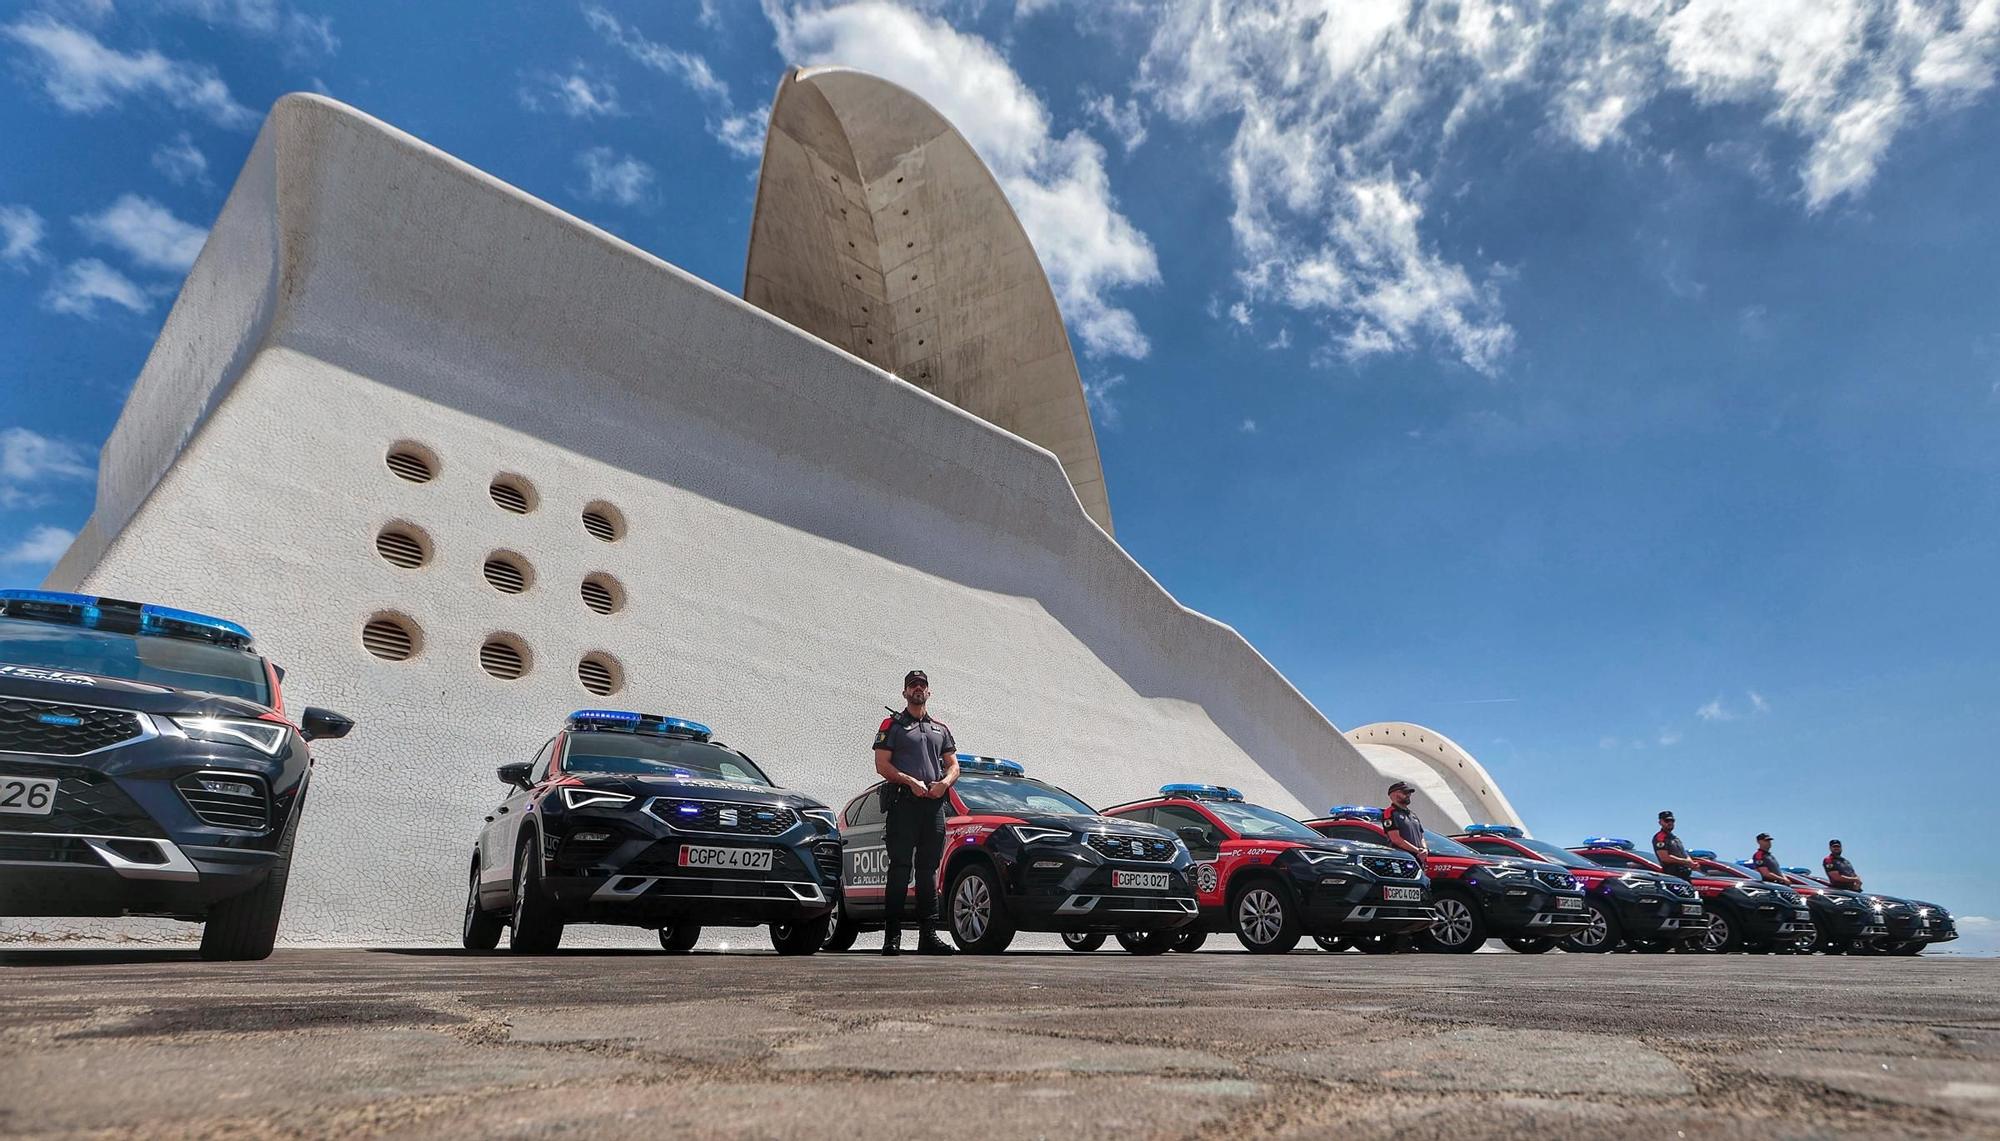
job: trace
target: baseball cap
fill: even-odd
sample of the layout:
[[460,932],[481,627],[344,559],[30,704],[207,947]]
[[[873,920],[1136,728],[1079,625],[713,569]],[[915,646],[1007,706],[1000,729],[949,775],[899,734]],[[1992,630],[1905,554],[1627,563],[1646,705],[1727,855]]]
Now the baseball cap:
[[1759,841],[1767,840],[1772,838],[1770,834],[1760,832],[1755,838]]
[[1387,791],[1392,794],[1398,791],[1408,791],[1414,793],[1416,790],[1414,786],[1407,782],[1399,780],[1390,785]]
[[1676,818],[1673,810],[1663,810],[1659,812],[1658,817],[1663,820]]
[[914,682],[922,682],[928,685],[928,677],[924,670],[914,669],[907,672],[904,679],[904,685],[907,686]]

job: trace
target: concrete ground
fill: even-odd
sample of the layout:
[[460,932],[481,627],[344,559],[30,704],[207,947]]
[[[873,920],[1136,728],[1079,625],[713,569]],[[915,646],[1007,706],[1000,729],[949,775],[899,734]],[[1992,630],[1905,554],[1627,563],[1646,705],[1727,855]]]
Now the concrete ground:
[[1519,955],[1365,957],[1303,950],[1275,959],[1222,950],[1144,959],[1109,950],[943,959],[847,954],[786,961],[769,954],[586,952],[536,958],[435,951],[281,951],[265,964],[207,965],[182,952],[8,951],[0,960],[0,1133],[8,1136],[767,1137],[1080,1137],[1607,1138],[2000,1136],[2000,962],[1987,960]]

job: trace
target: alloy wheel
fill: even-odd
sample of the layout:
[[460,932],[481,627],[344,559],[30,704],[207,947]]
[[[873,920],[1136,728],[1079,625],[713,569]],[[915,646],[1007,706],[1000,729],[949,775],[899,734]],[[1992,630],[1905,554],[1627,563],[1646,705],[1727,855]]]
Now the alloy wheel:
[[953,899],[953,924],[956,932],[965,942],[976,942],[985,935],[990,921],[992,901],[984,880],[979,875],[967,875],[960,882]]
[[1579,946],[1593,948],[1602,945],[1609,935],[1608,925],[1603,914],[1593,909],[1589,910],[1590,923],[1587,927],[1569,937]]
[[1259,945],[1268,944],[1276,939],[1283,925],[1282,904],[1268,888],[1258,887],[1245,892],[1238,903],[1237,918],[1239,929],[1249,940]]
[[1704,950],[1712,953],[1721,951],[1729,940],[1730,932],[1727,920],[1719,914],[1711,913],[1708,926],[1701,938],[1701,943]]
[[1454,897],[1444,896],[1437,899],[1434,904],[1439,916],[1431,928],[1431,935],[1438,943],[1450,947],[1461,946],[1471,938],[1474,925],[1474,918],[1468,905]]

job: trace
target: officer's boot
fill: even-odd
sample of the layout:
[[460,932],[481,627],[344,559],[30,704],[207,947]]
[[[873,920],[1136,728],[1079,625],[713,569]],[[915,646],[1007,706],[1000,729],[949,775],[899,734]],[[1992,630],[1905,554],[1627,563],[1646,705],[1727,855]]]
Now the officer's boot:
[[954,953],[954,948],[937,934],[933,920],[927,918],[920,924],[920,933],[917,946],[917,953],[928,955],[949,955]]
[[882,956],[896,956],[900,954],[900,928],[894,924],[884,928],[884,942],[881,952]]

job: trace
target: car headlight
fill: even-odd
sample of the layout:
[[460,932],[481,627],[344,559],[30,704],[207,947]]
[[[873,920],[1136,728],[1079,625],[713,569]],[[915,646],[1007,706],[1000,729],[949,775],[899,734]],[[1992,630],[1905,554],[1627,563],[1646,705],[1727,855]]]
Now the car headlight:
[[1494,865],[1483,870],[1495,878],[1503,880],[1526,876],[1528,872],[1522,868],[1503,865]]
[[1917,913],[1919,917],[1930,917],[1933,913],[1933,909],[1926,906],[1921,906],[1917,908]]
[[1660,884],[1652,878],[1638,874],[1626,874],[1618,877],[1616,882],[1625,887],[1636,890],[1646,888],[1661,890]]
[[1026,825],[1011,825],[1011,830],[1019,841],[1024,844],[1031,844],[1052,841],[1072,841],[1075,835],[1067,829],[1039,827]]
[[221,718],[209,716],[166,717],[170,734],[211,743],[249,746],[266,755],[275,755],[283,746],[290,731],[289,726],[278,722],[261,720]]
[[1306,849],[1298,849],[1299,855],[1310,864],[1316,866],[1324,864],[1351,864],[1355,862],[1355,856],[1350,852],[1324,851]]
[[839,827],[838,819],[836,813],[831,808],[809,808],[801,810],[801,815],[824,824],[830,829],[837,831]]
[[635,799],[632,795],[605,790],[599,790],[570,786],[566,786],[561,789],[562,798],[567,808],[574,809],[591,806],[609,806],[627,803]]
[[1739,886],[1734,888],[1746,898],[1755,899],[1767,898],[1773,894],[1770,889],[1754,886]]

